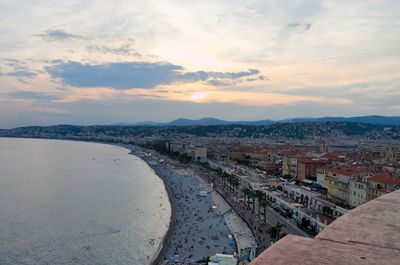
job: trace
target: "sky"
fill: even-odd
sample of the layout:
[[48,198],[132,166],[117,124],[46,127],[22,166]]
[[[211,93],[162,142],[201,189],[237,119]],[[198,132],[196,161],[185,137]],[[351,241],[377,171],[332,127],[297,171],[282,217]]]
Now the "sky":
[[0,118],[0,128],[11,128],[28,125],[133,123],[147,121],[165,122],[180,118],[194,119],[212,117],[228,120],[253,120],[304,117],[383,115],[392,116],[400,115],[400,0],[333,0],[239,0],[159,0],[155,1],[121,0],[80,0],[0,0]]

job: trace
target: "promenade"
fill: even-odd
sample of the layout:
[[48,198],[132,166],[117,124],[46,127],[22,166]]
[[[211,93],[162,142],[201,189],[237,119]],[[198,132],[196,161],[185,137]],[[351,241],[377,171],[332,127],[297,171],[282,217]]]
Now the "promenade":
[[239,185],[237,194],[231,189],[220,181],[215,175],[211,174],[207,169],[195,164],[191,164],[190,168],[196,172],[199,176],[211,183],[214,183],[214,189],[218,190],[230,204],[234,206],[235,208],[251,227],[255,234],[256,240],[259,245],[258,252],[260,252],[271,246],[271,239],[269,235],[268,230],[278,222],[285,224],[281,231],[290,234],[309,237],[310,236],[295,225],[269,207],[265,208],[266,212],[264,221],[264,214],[259,209],[257,200],[254,201],[255,205],[245,203],[241,200],[244,196]]

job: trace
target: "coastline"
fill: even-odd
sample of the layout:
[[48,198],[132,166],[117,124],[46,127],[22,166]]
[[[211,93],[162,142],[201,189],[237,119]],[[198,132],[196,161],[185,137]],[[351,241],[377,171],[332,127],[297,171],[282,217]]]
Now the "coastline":
[[[176,223],[176,203],[173,197],[172,193],[170,189],[163,178],[158,175],[154,169],[155,168],[152,168],[157,176],[163,181],[165,189],[166,189],[168,197],[171,207],[171,212],[170,223],[167,231],[161,241],[158,249],[155,255],[150,263],[152,265],[156,265],[162,260],[165,255],[167,251],[168,245],[167,243],[170,239],[175,229]],[[146,163],[151,167],[147,162]]]
[[[168,264],[174,264],[174,262],[179,260],[180,264],[191,264],[197,261],[203,257],[210,256],[220,253],[225,253],[229,254],[240,253],[240,248],[252,246],[254,239],[251,234],[246,225],[238,216],[233,220],[228,216],[224,216],[231,207],[225,202],[223,198],[214,198],[220,196],[210,185],[206,180],[201,172],[192,165],[182,165],[176,161],[167,159],[166,157],[155,152],[133,145],[125,144],[127,145],[118,145],[129,150],[131,154],[143,160],[163,182],[168,195],[171,207],[171,213],[170,224],[168,230],[161,241],[158,249],[151,261],[151,265],[162,264],[166,259]],[[182,195],[186,197],[184,187],[179,189],[174,181],[183,181],[186,179],[188,182],[195,178],[198,183],[191,182],[193,189],[204,190],[208,192],[208,207],[216,207],[218,210],[207,217],[207,212],[201,212],[205,207],[200,205],[194,206],[192,200],[196,201],[202,198],[192,195],[185,199],[182,199]],[[193,211],[205,218],[198,223],[189,224],[194,220],[189,217],[190,213],[184,211],[183,208],[193,206]],[[199,237],[206,241],[204,246],[196,246],[198,242],[189,240],[189,244],[182,243],[192,234],[198,233],[200,233],[196,238],[197,241]],[[219,238],[215,241],[209,239],[217,234]],[[192,233],[186,232],[182,229],[185,225]],[[158,162],[161,159],[168,163],[162,164]],[[193,258],[188,260],[188,254],[192,254]],[[208,254],[203,251],[206,246],[208,250]],[[150,156],[143,155],[149,152],[153,154]],[[211,227],[203,228],[204,223]],[[179,256],[178,259],[171,258],[171,256]],[[236,213],[230,213],[229,216],[234,215]],[[183,170],[185,176],[181,176]],[[216,244],[214,249],[212,244]],[[183,246],[179,246],[181,242]],[[197,255],[198,259],[194,259]]]
[[[211,196],[214,192],[207,179],[206,175],[193,164],[182,164],[154,151],[136,145],[119,143],[114,143],[99,141],[80,141],[65,139],[51,139],[54,140],[95,143],[121,147],[127,150],[127,154],[132,155],[144,161],[163,182],[171,208],[171,213],[169,225],[167,231],[161,240],[157,249],[153,257],[149,259],[149,264],[191,264],[204,258],[218,253],[235,254],[233,253],[240,250],[235,247],[239,246],[236,236],[237,231],[223,220],[225,220],[223,206]],[[192,231],[192,233],[187,232],[186,238],[194,237],[193,243],[189,239],[189,245],[182,242],[183,247],[178,245],[176,252],[176,243],[185,240],[185,231]],[[208,190],[208,195],[206,198],[199,196],[199,190]],[[196,221],[187,213],[194,213],[194,216],[201,216],[201,220]],[[189,181],[183,185],[177,185],[181,181]],[[188,183],[192,187],[189,192]],[[166,163],[160,162],[162,158]],[[203,242],[198,242],[198,237]],[[232,240],[232,233],[235,238]],[[193,178],[198,180],[193,182]],[[192,225],[188,223],[194,221]],[[211,237],[220,237],[215,239]],[[210,209],[211,205],[214,210]]]
[[162,260],[166,253],[168,246],[167,242],[169,241],[175,229],[176,223],[176,203],[173,197],[172,192],[170,188],[167,184],[163,176],[159,173],[155,167],[137,153],[135,151],[131,146],[121,145],[117,144],[116,146],[122,147],[128,149],[130,152],[127,154],[137,157],[143,161],[153,170],[154,174],[162,180],[164,187],[167,193],[168,198],[171,208],[171,213],[170,220],[167,232],[162,239],[157,250],[155,254],[152,258],[149,264],[152,265],[156,265]]
[[[4,209],[6,213],[11,213],[9,219],[4,219],[6,225],[10,222],[23,225],[26,221],[35,226],[20,229],[17,225],[9,227],[10,234],[4,233],[5,238],[14,239],[5,245],[3,251],[5,255],[2,264],[12,261],[25,260],[36,265],[41,260],[51,264],[58,258],[70,263],[90,263],[90,261],[123,264],[129,263],[140,264],[155,264],[166,247],[165,240],[174,228],[174,205],[167,187],[157,179],[160,175],[154,176],[151,169],[138,156],[129,156],[129,148],[109,144],[78,141],[67,141],[55,139],[2,138],[3,157],[11,156],[12,160],[3,159],[10,167],[4,170],[1,180],[4,185],[10,179],[20,181],[15,183],[22,187],[22,191],[12,186],[4,191],[5,197],[3,205],[13,205]],[[31,185],[25,186],[19,183],[30,183],[31,179],[26,182],[22,176],[37,177],[33,174],[23,174],[27,172],[40,172],[36,165],[48,167],[51,173],[38,175],[43,183],[51,183],[57,192],[47,189],[39,189],[44,185],[38,185],[27,192]],[[31,163],[29,155],[39,150],[51,150],[51,156],[46,156]],[[20,239],[42,243],[34,248],[40,249],[40,255],[32,254],[30,246],[20,245]],[[57,245],[46,244],[54,239],[68,247],[67,251]],[[21,198],[21,204],[11,204],[14,194]],[[50,197],[57,208],[44,204]],[[31,196],[43,198],[38,204]],[[34,209],[26,215],[20,214],[27,209]],[[147,219],[152,213],[159,218]],[[142,198],[151,198],[155,200],[142,201]],[[21,160],[27,167],[19,166]],[[29,171],[17,171],[20,167]],[[54,172],[68,172],[58,174],[54,175]],[[74,186],[73,192],[67,189]],[[12,231],[23,231],[21,234]],[[168,211],[168,201],[171,207]],[[39,196],[46,193],[46,197]],[[29,154],[21,157],[20,154]],[[29,194],[26,198],[23,194]],[[57,197],[53,200],[53,195]]]

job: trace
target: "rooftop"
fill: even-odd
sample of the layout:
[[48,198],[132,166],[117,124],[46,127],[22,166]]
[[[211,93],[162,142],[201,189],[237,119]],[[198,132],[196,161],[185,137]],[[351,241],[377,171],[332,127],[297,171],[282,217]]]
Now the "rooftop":
[[330,224],[320,233],[313,239],[306,238],[292,235],[288,235],[259,255],[250,265],[285,264],[301,264],[305,265],[318,264],[399,264],[400,256],[400,191],[395,191],[358,207],[350,211]]
[[371,181],[382,182],[380,183],[395,184],[400,185],[400,179],[390,176],[390,174],[386,172],[381,172],[370,178],[368,179]]
[[367,168],[349,167],[343,166],[343,167],[336,169],[331,169],[331,171],[337,174],[339,174],[343,175],[350,176],[361,173],[367,172],[371,169]]

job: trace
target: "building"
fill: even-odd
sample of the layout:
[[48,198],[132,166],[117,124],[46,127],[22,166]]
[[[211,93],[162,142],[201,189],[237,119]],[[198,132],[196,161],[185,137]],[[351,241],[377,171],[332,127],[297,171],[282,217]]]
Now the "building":
[[296,175],[297,180],[301,181],[307,178],[316,180],[317,174],[317,169],[324,166],[328,163],[328,160],[324,160],[316,158],[310,158],[306,157],[308,158],[301,158],[297,160],[297,177]]
[[197,162],[206,163],[207,161],[207,148],[203,146],[196,146],[194,152],[195,161]]
[[170,152],[176,153],[180,153],[181,152],[182,144],[179,142],[175,141],[171,141],[169,147],[170,147],[169,151],[170,149]]
[[291,156],[285,156],[283,157],[282,166],[282,175],[285,176],[291,175]]
[[317,178],[316,182],[322,186],[323,188],[327,189],[326,178],[326,172],[328,169],[324,167],[320,167],[322,168],[317,169]]
[[349,188],[350,180],[357,177],[366,175],[369,171],[369,169],[365,168],[347,167],[345,166],[338,169],[330,169],[326,171],[325,182],[327,186],[328,191],[327,192],[327,197],[335,203],[341,205],[349,205],[349,193],[350,189]]
[[367,201],[369,201],[379,197],[383,195],[384,194],[388,193],[400,188],[400,179],[392,176],[387,172],[382,172],[375,175],[368,179]]
[[354,177],[350,179],[349,186],[349,205],[352,207],[356,207],[361,205],[367,202],[367,193],[368,185],[367,181],[369,177],[370,176],[363,176],[359,177]]

